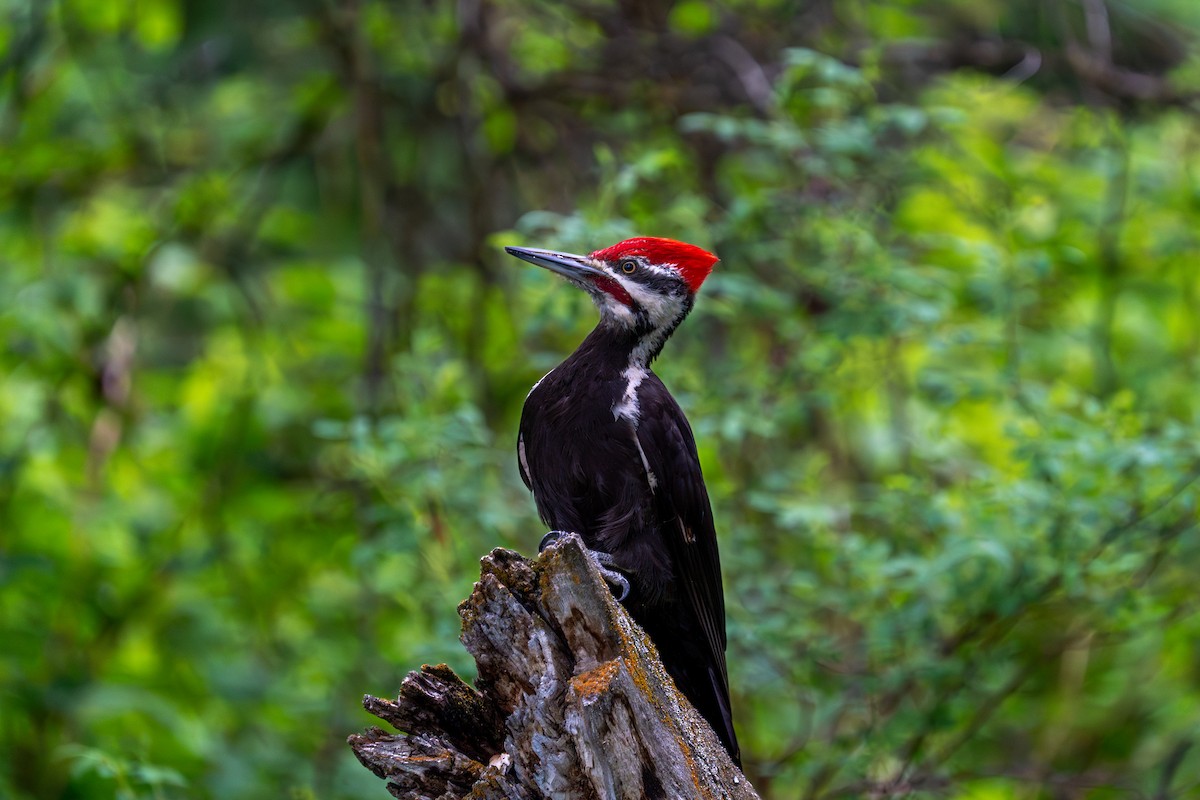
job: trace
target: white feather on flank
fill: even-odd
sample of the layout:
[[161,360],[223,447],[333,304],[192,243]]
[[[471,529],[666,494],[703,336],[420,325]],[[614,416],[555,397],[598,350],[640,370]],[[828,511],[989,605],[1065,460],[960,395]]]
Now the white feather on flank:
[[533,478],[529,468],[526,452],[526,448],[523,439],[523,434],[519,434],[518,443],[518,453],[520,466],[526,478],[531,482]]
[[656,490],[658,483],[657,477],[651,468],[646,454],[640,442],[635,429],[632,433],[633,439],[642,461],[649,485],[652,493]]

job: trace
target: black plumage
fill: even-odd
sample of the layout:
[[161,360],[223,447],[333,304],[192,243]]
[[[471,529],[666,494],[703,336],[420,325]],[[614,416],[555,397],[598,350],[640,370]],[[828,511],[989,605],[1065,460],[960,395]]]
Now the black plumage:
[[[692,307],[694,293],[716,258],[692,246],[660,239],[637,239],[585,257],[515,248],[509,252],[561,273],[592,294],[603,314],[600,323],[573,354],[536,384],[525,401],[518,441],[520,474],[534,496],[540,516],[551,529],[579,533],[590,550],[609,555],[611,564],[628,578],[630,591],[623,604],[658,647],[663,664],[698,711],[708,720],[735,762],[741,763],[730,708],[726,660],[725,610],[714,521],[691,430],[681,408],[648,365]],[[689,272],[685,256],[704,262]]]

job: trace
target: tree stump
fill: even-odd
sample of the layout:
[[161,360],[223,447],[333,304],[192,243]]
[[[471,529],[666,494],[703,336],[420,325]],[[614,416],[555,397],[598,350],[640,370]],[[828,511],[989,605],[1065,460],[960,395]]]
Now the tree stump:
[[372,728],[347,740],[361,762],[382,779],[393,796],[405,798],[499,800],[630,798],[758,798],[756,793],[730,759],[710,727],[679,692],[661,664],[652,643],[615,600],[588,557],[577,535],[562,539],[531,562],[512,550],[497,549],[482,559],[481,578],[470,597],[460,605],[463,644],[476,660],[479,676],[473,689],[445,665],[425,666],[405,677],[395,701],[366,696],[363,707],[403,733]]

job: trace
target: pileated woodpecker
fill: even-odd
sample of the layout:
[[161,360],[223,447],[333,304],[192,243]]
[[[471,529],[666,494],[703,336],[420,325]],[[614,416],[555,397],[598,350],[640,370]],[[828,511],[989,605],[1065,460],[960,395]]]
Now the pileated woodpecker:
[[692,310],[696,293],[718,258],[695,246],[667,239],[633,238],[584,256],[530,248],[506,247],[508,253],[559,274],[589,294],[600,311],[600,322],[573,354],[534,385],[524,404],[518,441],[519,474],[533,494],[542,520],[552,529],[541,546],[565,532],[579,533],[609,582],[619,587],[619,598],[656,645],[664,665],[680,689],[712,727],[734,761],[741,762],[731,716],[725,655],[726,641],[724,602],[714,523],[691,429],[678,404],[649,366],[674,330]]

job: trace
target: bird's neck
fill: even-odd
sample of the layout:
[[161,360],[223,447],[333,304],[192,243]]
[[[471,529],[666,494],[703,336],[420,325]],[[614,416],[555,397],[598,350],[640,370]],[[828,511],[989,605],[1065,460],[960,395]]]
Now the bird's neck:
[[692,298],[688,295],[675,304],[674,313],[667,316],[660,314],[656,317],[640,305],[630,318],[602,313],[600,322],[587,338],[581,348],[588,346],[604,350],[613,355],[620,356],[617,360],[623,369],[646,370],[662,350],[666,342],[692,309]]
[[612,401],[611,411],[615,419],[627,418],[636,425],[640,416],[639,387],[652,374],[649,365],[669,336],[671,331],[648,331],[638,332],[628,328],[617,328],[601,322],[589,335],[566,362],[560,367],[562,378],[596,387],[588,390],[594,400],[606,397]]
[[585,352],[602,363],[618,371],[633,369],[645,370],[659,354],[676,326],[640,330],[611,324],[602,321],[581,344],[577,352]]

